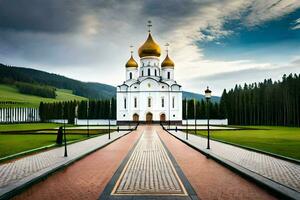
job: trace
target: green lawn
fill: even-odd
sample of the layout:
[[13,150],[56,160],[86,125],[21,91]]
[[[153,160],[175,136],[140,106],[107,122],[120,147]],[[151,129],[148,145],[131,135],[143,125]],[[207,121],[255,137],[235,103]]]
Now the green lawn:
[[62,125],[59,124],[53,123],[21,123],[19,124],[1,124],[0,127],[0,132],[7,131],[26,131],[31,130],[48,129],[56,128]]
[[37,96],[19,93],[18,89],[14,86],[0,84],[0,93],[1,93],[0,97],[0,101],[7,101],[16,102],[16,104],[14,104],[4,105],[0,104],[0,107],[11,106],[9,105],[16,107],[38,107],[41,101],[46,102],[66,101],[73,100],[85,100],[86,98],[72,94],[72,91],[70,90],[61,89],[57,89],[56,93],[57,95],[55,99],[51,98],[45,98]]
[[[254,148],[273,153],[288,157],[294,158],[300,160],[300,128],[288,127],[263,126],[247,126],[246,128],[261,129],[259,130],[237,130],[215,131],[211,131],[211,137],[217,139],[249,147]],[[197,131],[197,134],[204,136],[207,136],[207,131]]]
[[[56,139],[56,135],[52,134],[53,135],[47,134],[24,134],[20,135],[20,134],[16,135],[10,134],[0,134],[0,158],[3,157],[14,154],[22,152],[28,150],[48,145],[55,144]],[[72,141],[80,139],[84,139],[87,137],[84,135],[67,135],[67,141]]]

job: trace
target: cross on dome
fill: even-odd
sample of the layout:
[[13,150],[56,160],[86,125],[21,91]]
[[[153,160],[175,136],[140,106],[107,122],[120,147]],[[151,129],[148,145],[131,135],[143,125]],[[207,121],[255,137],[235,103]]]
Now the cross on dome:
[[148,31],[150,34],[151,30],[152,24],[151,20],[148,20],[148,25],[147,25],[149,29]]
[[163,62],[162,61],[161,67],[166,68],[174,68],[175,64],[174,63],[170,58],[168,54],[170,44],[168,43],[165,44],[166,48],[166,53],[167,53],[166,57]]
[[168,54],[170,44],[168,43],[165,44],[166,48],[166,53]]
[[132,56],[133,54],[133,47],[135,46],[131,45],[130,46],[130,52]]
[[126,68],[137,68],[138,66],[137,62],[134,60],[133,55],[133,45],[130,45],[130,51],[131,57],[130,58],[125,65]]

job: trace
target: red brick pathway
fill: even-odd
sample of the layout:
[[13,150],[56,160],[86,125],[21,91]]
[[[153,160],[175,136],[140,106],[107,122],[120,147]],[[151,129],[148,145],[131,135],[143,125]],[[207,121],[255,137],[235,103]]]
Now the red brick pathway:
[[173,137],[162,130],[160,126],[140,126],[138,130],[101,149],[61,171],[51,176],[44,181],[33,186],[14,198],[15,199],[31,199],[29,200],[41,199],[97,199],[117,169],[119,165],[137,140],[139,136],[145,128],[150,129],[155,129],[174,157],[191,184],[201,199],[275,199],[275,198],[251,182],[244,179],[212,160],[207,158],[198,152]]
[[232,200],[237,199],[241,199],[246,200],[251,199],[255,200],[262,199],[277,199],[268,193],[251,182],[243,178],[226,168],[212,160],[207,158],[202,154],[195,150],[189,147],[161,129],[161,127],[157,126],[156,129],[159,135],[169,150],[176,160],[179,165],[192,186],[196,192],[200,199],[228,199]]
[[103,148],[77,162],[63,170],[49,177],[44,181],[33,186],[14,198],[15,199],[42,200],[65,199],[97,199],[117,169],[119,165],[137,140],[140,134],[142,127],[139,128],[139,129]]

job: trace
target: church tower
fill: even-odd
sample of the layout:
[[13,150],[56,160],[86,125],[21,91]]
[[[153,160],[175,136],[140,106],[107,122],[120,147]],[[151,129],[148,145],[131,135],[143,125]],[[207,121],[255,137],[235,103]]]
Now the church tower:
[[182,93],[181,86],[175,81],[174,72],[174,63],[169,56],[168,43],[165,58],[161,64],[160,63],[161,49],[158,43],[154,39],[151,32],[151,23],[149,20],[148,25],[149,28],[147,40],[142,44],[138,50],[138,54],[140,58],[140,66],[133,57],[133,52],[131,48],[131,56],[125,65],[126,69],[126,79],[122,85],[117,86],[117,124],[127,124],[132,122],[151,123],[159,123],[182,124]]
[[[130,58],[125,65],[126,69],[126,81],[131,80],[137,80],[138,76],[138,63],[134,60],[133,56],[133,52],[131,49],[131,56]],[[131,48],[133,47],[132,45]]]

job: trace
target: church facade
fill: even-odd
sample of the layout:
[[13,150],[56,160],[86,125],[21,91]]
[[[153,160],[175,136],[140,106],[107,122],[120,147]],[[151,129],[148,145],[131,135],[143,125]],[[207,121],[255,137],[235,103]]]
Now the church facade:
[[117,124],[123,124],[131,122],[145,122],[150,123],[169,122],[173,124],[182,124],[182,93],[181,86],[175,81],[174,74],[175,63],[170,59],[167,49],[165,59],[160,63],[161,50],[159,45],[154,40],[149,29],[148,38],[139,49],[138,52],[140,59],[139,65],[134,59],[131,50],[131,56],[125,66],[126,68],[126,79],[121,85],[117,86]]

